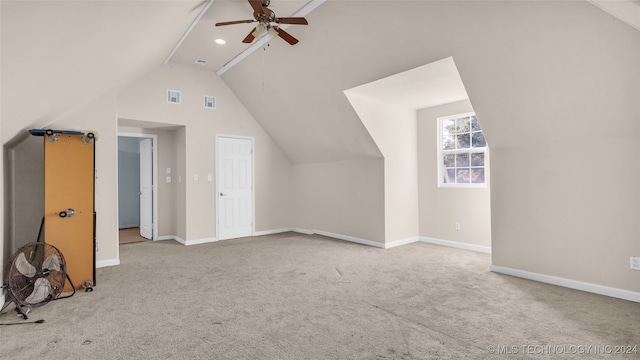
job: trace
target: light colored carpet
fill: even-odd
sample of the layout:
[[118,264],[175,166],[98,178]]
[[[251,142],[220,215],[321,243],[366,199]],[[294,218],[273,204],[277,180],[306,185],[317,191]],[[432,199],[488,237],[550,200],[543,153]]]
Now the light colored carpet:
[[[640,354],[596,354],[597,349],[613,352],[615,346],[640,346],[640,304],[553,286],[489,272],[490,255],[422,243],[416,243],[386,250],[315,236],[286,233],[185,247],[173,241],[135,243],[120,247],[121,265],[97,270],[97,285],[92,293],[79,292],[72,298],[52,302],[31,311],[29,320],[46,319],[45,323],[0,327],[0,357],[8,359],[413,359],[639,359]],[[0,319],[4,323],[15,320],[15,311],[5,310]]]

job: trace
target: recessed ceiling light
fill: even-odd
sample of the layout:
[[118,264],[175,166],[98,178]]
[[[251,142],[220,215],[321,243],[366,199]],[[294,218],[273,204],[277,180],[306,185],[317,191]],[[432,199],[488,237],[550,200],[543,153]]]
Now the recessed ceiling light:
[[226,44],[226,41],[222,39],[216,39],[215,42],[216,43],[221,45]]

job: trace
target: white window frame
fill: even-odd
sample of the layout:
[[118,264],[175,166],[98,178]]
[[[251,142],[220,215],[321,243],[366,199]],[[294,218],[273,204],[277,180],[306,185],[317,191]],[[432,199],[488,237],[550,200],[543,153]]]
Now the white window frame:
[[[438,187],[457,188],[486,188],[488,184],[489,167],[488,164],[488,145],[485,137],[485,146],[483,147],[448,150],[443,150],[443,125],[444,121],[472,116],[476,116],[475,112],[472,112],[442,117],[437,118],[438,136],[437,144],[438,148],[437,154],[438,154]],[[484,155],[484,183],[448,183],[444,182],[444,175],[446,170],[444,162],[444,154],[469,153],[471,152],[477,153],[481,151]]]

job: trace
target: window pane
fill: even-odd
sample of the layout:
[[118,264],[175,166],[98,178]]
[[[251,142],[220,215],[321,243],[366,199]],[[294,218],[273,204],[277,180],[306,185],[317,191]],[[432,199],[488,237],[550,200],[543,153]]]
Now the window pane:
[[486,141],[482,132],[476,132],[472,133],[472,143],[473,147],[485,147],[486,145]]
[[472,116],[471,125],[472,131],[480,131],[481,129],[478,121],[476,116]]
[[456,135],[457,144],[457,148],[460,149],[470,148],[470,143],[471,139],[469,133],[465,133],[467,134],[462,134]]
[[447,169],[444,173],[444,177],[443,182],[446,183],[451,183],[455,182],[455,169]]
[[442,121],[442,135],[445,136],[450,135],[455,133],[455,119],[448,119]]
[[455,155],[453,154],[445,154],[443,157],[443,163],[446,168],[456,167],[455,166]]
[[455,135],[445,135],[447,136],[443,136],[442,143],[442,149],[445,150],[451,150],[455,149]]
[[456,167],[468,167],[469,165],[469,154],[467,153],[463,153],[465,154],[456,154]]
[[470,160],[471,166],[484,166],[484,158],[485,154],[483,153],[471,153],[471,162]]
[[457,130],[456,128],[457,133],[461,133],[470,132],[470,117],[463,117],[465,118],[461,118],[457,119]]
[[456,120],[456,129],[457,133],[463,133],[470,132],[471,130],[471,126],[470,117],[464,117]]
[[474,184],[486,184],[485,178],[488,174],[486,154],[487,142],[481,128],[477,117],[473,113],[468,115],[454,116],[447,118],[439,118],[439,123],[440,147],[439,154],[440,158],[439,171],[442,177],[440,184],[457,184],[461,187]]
[[474,183],[484,183],[485,181],[485,172],[484,168],[480,168],[476,169],[471,169],[471,182]]
[[470,173],[469,169],[457,169],[456,172],[456,183],[469,183],[470,177]]

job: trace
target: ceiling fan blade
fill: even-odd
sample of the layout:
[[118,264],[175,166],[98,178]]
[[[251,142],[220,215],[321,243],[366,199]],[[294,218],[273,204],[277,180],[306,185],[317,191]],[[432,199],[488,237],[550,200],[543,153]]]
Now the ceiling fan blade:
[[242,42],[245,43],[250,43],[254,41],[255,37],[254,35],[253,35],[255,31],[256,33],[257,28],[254,28],[243,40]]
[[282,18],[277,18],[276,17],[275,22],[283,24],[289,24],[304,25],[308,25],[308,24],[307,20],[303,17],[284,17]]
[[283,39],[291,45],[296,45],[294,44],[298,43],[298,40],[288,33],[278,27],[273,27],[281,38]]
[[221,26],[237,24],[250,23],[257,21],[255,20],[237,20],[239,21],[234,21],[222,22],[216,23],[215,26]]
[[255,13],[260,14],[266,13],[262,5],[262,0],[248,0],[253,9]]

